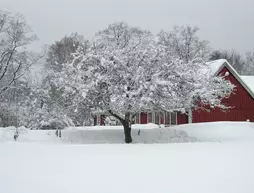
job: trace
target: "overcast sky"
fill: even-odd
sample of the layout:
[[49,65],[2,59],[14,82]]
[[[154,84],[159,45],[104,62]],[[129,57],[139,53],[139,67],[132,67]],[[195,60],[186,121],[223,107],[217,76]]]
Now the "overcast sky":
[[169,30],[175,25],[195,25],[200,27],[199,35],[202,39],[209,40],[213,48],[218,49],[234,49],[241,52],[250,51],[254,51],[254,0],[0,0],[0,9],[12,12],[20,12],[25,16],[29,24],[40,39],[37,43],[33,45],[34,49],[38,49],[45,44],[50,44],[67,34],[73,32],[77,32],[83,35],[90,40],[94,33],[101,29],[105,28],[109,24],[116,21],[124,21],[133,26],[137,26],[151,31],[157,33],[162,29]]

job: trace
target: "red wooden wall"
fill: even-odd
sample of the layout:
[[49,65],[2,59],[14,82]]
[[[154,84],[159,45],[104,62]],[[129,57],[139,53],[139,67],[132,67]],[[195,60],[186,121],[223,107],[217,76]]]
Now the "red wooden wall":
[[203,122],[220,121],[245,121],[248,119],[253,122],[254,122],[254,100],[250,94],[248,92],[234,76],[226,67],[224,67],[219,74],[223,75],[227,72],[229,72],[229,75],[225,77],[228,80],[236,86],[234,94],[233,94],[228,98],[223,99],[222,103],[232,107],[234,108],[228,110],[224,112],[217,108],[212,109],[211,107],[210,112],[202,111],[194,111],[192,116],[193,120],[193,123]]
[[147,113],[143,112],[142,112],[140,114],[140,124],[147,124],[148,122],[147,117]]
[[177,112],[177,125],[184,124],[188,123],[188,116],[185,114],[183,114],[179,112]]

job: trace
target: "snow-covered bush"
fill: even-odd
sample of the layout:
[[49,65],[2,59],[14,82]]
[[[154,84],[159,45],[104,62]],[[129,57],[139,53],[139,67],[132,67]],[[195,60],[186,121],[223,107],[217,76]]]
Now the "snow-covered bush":
[[117,121],[115,117],[111,116],[107,116],[105,119],[105,125],[108,126],[113,126],[117,125]]
[[43,130],[61,130],[68,126],[69,125],[67,125],[62,122],[55,120],[51,120],[50,122],[45,122],[43,121],[38,125],[38,129]]

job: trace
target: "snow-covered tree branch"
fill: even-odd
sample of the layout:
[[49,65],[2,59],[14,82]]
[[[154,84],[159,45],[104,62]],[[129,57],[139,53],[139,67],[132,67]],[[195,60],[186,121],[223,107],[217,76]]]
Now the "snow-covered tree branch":
[[180,59],[186,62],[188,62],[194,59],[199,57],[206,60],[209,56],[210,51],[209,42],[204,40],[200,40],[198,36],[197,37],[197,33],[199,29],[198,27],[184,26],[174,26],[173,30],[167,32],[163,30],[158,34],[159,43],[167,47],[168,52],[172,55],[176,56]]

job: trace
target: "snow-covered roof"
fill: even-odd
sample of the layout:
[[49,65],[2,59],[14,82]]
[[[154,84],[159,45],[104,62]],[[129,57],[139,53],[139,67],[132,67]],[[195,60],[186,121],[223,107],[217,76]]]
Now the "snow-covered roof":
[[229,70],[240,83],[247,91],[254,99],[254,78],[249,78],[254,76],[247,76],[247,79],[246,76],[240,76],[237,72],[229,63],[226,59],[218,59],[220,60],[216,60],[208,62],[208,64],[210,67],[211,72],[216,76],[220,73],[221,70],[225,67]]
[[223,59],[218,59],[220,60],[216,60],[208,62],[208,64],[212,73],[212,74],[216,74],[217,71],[221,68],[224,63],[227,63],[227,60]]
[[241,76],[241,78],[245,83],[251,90],[254,94],[254,76]]

